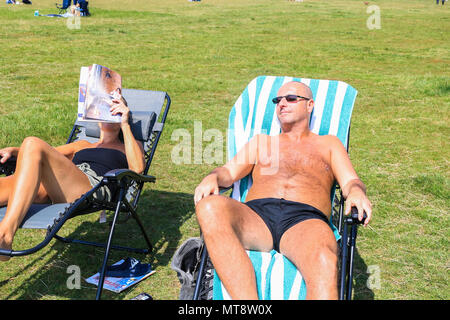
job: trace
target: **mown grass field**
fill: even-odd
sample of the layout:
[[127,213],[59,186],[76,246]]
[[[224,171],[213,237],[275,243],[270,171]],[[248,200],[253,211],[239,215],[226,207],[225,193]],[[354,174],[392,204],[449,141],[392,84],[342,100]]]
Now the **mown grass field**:
[[[364,2],[349,0],[292,2],[280,0],[204,0],[200,2],[181,0],[91,0],[90,9],[93,16],[81,19],[80,29],[68,29],[65,18],[33,17],[35,9],[42,14],[57,13],[53,0],[35,0],[31,6],[0,4],[0,147],[18,146],[26,135],[37,136],[56,146],[65,143],[76,116],[77,89],[80,67],[96,63],[110,67],[123,75],[123,87],[167,91],[172,99],[171,111],[150,171],[157,179],[157,184],[145,186],[139,209],[155,245],[154,254],[148,257],[135,257],[153,264],[156,273],[136,286],[119,294],[104,292],[103,299],[127,300],[145,291],[157,299],[178,299],[179,283],[176,275],[170,268],[170,261],[177,247],[187,238],[200,235],[194,213],[193,190],[205,174],[222,163],[204,164],[174,164],[171,157],[172,150],[179,142],[171,138],[174,130],[184,128],[194,135],[194,121],[201,122],[203,131],[218,128],[225,136],[229,110],[249,81],[259,75],[279,75],[344,80],[359,91],[353,114],[350,145],[350,156],[358,173],[367,186],[369,196],[374,206],[374,218],[369,228],[361,228],[358,235],[354,299],[449,299],[449,219],[450,197],[449,142],[450,89],[449,54],[450,5],[437,6],[434,1],[369,1],[380,7],[381,29],[368,30],[366,22],[370,15]],[[68,266],[78,265],[84,279],[97,272],[103,258],[102,250],[52,242],[46,248],[31,256],[15,258],[0,265],[0,299],[93,299],[97,288],[82,281],[80,289],[67,289]],[[72,219],[60,233],[103,241],[107,236],[107,226],[97,223],[98,214]],[[116,234],[117,243],[130,242],[137,246],[143,245],[134,223],[118,226]],[[14,249],[22,249],[42,238],[46,231],[19,230],[14,243]],[[379,286],[368,288],[367,281],[373,268],[379,270]],[[124,252],[113,252],[109,261],[114,262],[126,256]]]

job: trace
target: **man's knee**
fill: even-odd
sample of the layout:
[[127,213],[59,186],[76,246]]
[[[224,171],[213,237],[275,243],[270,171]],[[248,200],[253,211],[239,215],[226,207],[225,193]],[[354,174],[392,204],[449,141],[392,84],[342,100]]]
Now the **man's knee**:
[[337,248],[333,246],[325,245],[320,247],[319,247],[313,255],[312,261],[310,262],[314,264],[314,268],[317,272],[317,274],[320,278],[327,279],[333,279],[337,276],[338,266],[338,259]]
[[328,246],[324,246],[318,250],[317,250],[311,262],[313,264],[309,274],[304,276],[307,288],[309,299],[337,299],[338,266],[338,259],[337,252]]
[[204,198],[197,203],[196,207],[196,211],[197,219],[203,231],[207,231],[203,229],[211,229],[216,227],[220,227],[221,224],[223,224],[226,218],[226,212],[227,200],[224,196],[218,195],[211,195]]

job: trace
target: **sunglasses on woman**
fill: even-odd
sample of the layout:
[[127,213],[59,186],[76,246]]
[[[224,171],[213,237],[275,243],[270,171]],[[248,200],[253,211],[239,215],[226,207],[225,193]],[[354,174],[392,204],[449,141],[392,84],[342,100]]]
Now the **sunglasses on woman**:
[[279,96],[272,99],[272,100],[274,104],[278,104],[283,98],[285,98],[287,102],[297,102],[299,98],[303,100],[310,100],[310,98],[305,97],[297,95],[288,95],[284,96]]

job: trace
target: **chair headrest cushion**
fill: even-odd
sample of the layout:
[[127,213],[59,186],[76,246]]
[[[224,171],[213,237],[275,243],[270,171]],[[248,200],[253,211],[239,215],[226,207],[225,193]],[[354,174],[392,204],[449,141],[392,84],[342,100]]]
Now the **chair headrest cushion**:
[[[135,112],[130,112],[129,119],[130,126],[133,134],[136,140],[143,141],[145,142],[149,139],[156,121],[156,113],[152,112],[134,111]],[[85,128],[85,135],[89,137],[96,138],[100,138],[100,129],[97,122],[83,122],[79,123]]]

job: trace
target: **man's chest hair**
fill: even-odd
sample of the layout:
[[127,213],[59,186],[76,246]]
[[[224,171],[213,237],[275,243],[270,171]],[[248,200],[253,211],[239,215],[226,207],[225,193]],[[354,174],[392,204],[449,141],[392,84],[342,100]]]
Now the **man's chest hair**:
[[273,144],[268,148],[264,148],[265,152],[261,152],[261,147],[259,154],[258,161],[258,166],[263,167],[277,168],[279,169],[278,173],[283,173],[291,175],[298,173],[305,174],[303,173],[314,174],[331,174],[330,159],[330,152],[328,148],[320,144],[304,143],[288,143],[281,141],[279,141],[278,145]]
[[327,173],[331,170],[329,161],[324,154],[324,152],[322,152],[316,148],[306,148],[298,147],[296,148],[280,148],[279,159],[279,168],[282,170],[290,171],[293,173],[320,173],[322,172]]

